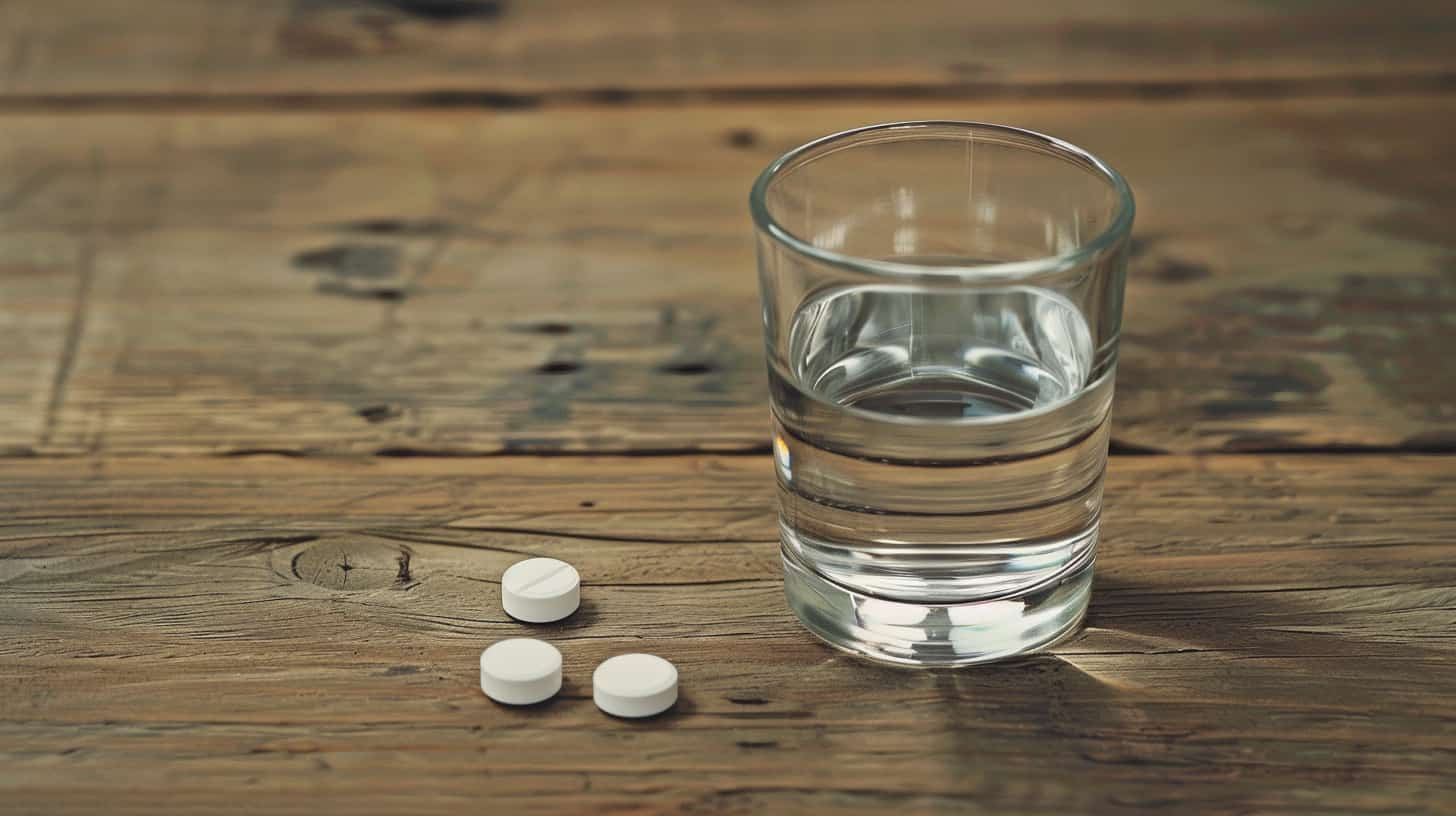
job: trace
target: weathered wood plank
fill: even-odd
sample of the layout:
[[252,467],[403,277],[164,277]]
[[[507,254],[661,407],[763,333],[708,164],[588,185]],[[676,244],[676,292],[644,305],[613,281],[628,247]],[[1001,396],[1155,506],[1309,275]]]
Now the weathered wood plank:
[[[1137,255],[1132,263],[1114,434],[1123,442],[1177,451],[1365,446],[1451,447],[1456,433],[1456,311],[1450,223],[1456,212],[1456,101],[1443,97],[1285,102],[904,104],[740,105],[622,110],[566,109],[514,113],[8,116],[0,162],[44,177],[0,216],[11,264],[89,263],[94,277],[70,376],[49,435],[22,425],[39,453],[362,452],[608,451],[761,448],[767,436],[746,189],[769,158],[820,133],[873,120],[952,116],[1014,122],[1066,136],[1104,154],[1130,177],[1140,197]],[[25,300],[0,301],[8,320],[34,319]],[[34,378],[22,372],[1,387],[23,395]]]
[[1395,9],[1366,3],[1273,3],[1256,1],[1132,0],[1107,5],[1045,0],[1014,3],[916,2],[889,12],[876,0],[768,4],[754,0],[714,3],[711,8],[659,0],[600,3],[548,0],[262,0],[241,4],[227,0],[20,0],[0,9],[0,65],[8,98],[87,98],[110,94],[183,97],[460,92],[471,94],[595,93],[609,98],[633,91],[727,89],[944,89],[1162,87],[1209,82],[1267,82],[1450,75],[1456,64],[1449,45],[1453,27],[1450,4],[1442,0],[1412,0]]
[[[821,647],[795,625],[781,599],[767,460],[686,456],[649,458],[10,460],[0,472],[0,789],[8,812],[270,810],[438,813],[488,801],[492,812],[754,812],[766,809],[920,810],[1019,813],[1194,811],[1439,813],[1456,805],[1450,762],[1456,746],[1456,471],[1447,457],[1127,457],[1113,462],[1090,630],[1042,658],[967,671],[920,673],[874,666]],[[532,711],[497,707],[479,695],[474,658],[493,639],[530,632],[561,646],[568,682],[558,701]],[[589,702],[589,671],[605,656],[635,649],[661,653],[680,665],[685,696],[675,713],[640,724],[606,719]],[[536,554],[570,558],[586,581],[584,609],[563,623],[529,628],[503,618],[495,580],[513,559]]]

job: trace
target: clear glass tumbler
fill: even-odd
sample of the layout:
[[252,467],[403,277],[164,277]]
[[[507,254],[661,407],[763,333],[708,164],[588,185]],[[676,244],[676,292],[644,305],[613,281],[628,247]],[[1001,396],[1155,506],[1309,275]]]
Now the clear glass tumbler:
[[753,186],[750,202],[756,230],[780,507],[780,526],[788,602],[808,629],[834,646],[882,660],[917,665],[969,664],[1024,654],[1077,630],[1088,604],[1097,540],[1133,198],[1123,178],[1097,157],[1058,139],[1011,127],[967,122],[928,121],[877,125],[828,136],[792,151],[769,166]]

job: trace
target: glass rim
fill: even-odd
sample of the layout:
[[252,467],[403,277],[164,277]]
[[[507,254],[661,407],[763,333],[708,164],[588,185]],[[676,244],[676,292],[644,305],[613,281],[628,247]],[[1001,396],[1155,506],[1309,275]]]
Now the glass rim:
[[[750,212],[757,229],[797,252],[825,263],[874,275],[911,278],[957,278],[969,280],[1018,280],[1077,268],[1104,252],[1130,232],[1136,211],[1132,190],[1122,175],[1094,154],[1064,140],[1038,132],[1012,126],[965,120],[911,120],[863,126],[829,134],[794,148],[770,163],[757,177],[750,191]],[[817,247],[784,228],[768,210],[765,199],[770,186],[781,174],[809,156],[841,142],[877,132],[914,131],[937,127],[960,129],[968,132],[990,131],[1039,144],[1054,155],[1068,159],[1092,171],[1111,187],[1118,198],[1114,215],[1105,228],[1089,240],[1067,252],[1024,260],[960,266],[935,266],[860,257]]]

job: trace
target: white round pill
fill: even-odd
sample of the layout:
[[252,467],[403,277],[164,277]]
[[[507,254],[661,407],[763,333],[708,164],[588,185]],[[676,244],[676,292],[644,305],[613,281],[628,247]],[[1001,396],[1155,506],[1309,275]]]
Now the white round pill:
[[653,655],[636,653],[612,657],[599,665],[593,674],[593,693],[595,704],[604,712],[619,717],[632,718],[649,717],[665,711],[676,702],[678,695],[678,672],[671,662]]
[[579,575],[576,569],[566,562],[550,558],[532,558],[516,563],[507,569],[502,578],[502,604],[506,613],[517,620],[538,623],[557,621],[572,614],[579,606]]
[[497,702],[513,705],[527,705],[542,702],[554,696],[560,690],[562,679],[562,656],[555,647],[539,640],[519,638],[497,642],[483,651],[480,659],[482,691]]

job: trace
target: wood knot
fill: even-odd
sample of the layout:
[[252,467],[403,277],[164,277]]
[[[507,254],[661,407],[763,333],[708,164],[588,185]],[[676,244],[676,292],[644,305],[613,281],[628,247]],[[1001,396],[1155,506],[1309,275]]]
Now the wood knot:
[[391,588],[406,589],[414,582],[412,563],[414,553],[407,547],[396,543],[344,536],[337,536],[318,540],[298,549],[289,561],[289,572],[294,579],[339,591],[355,591]]

